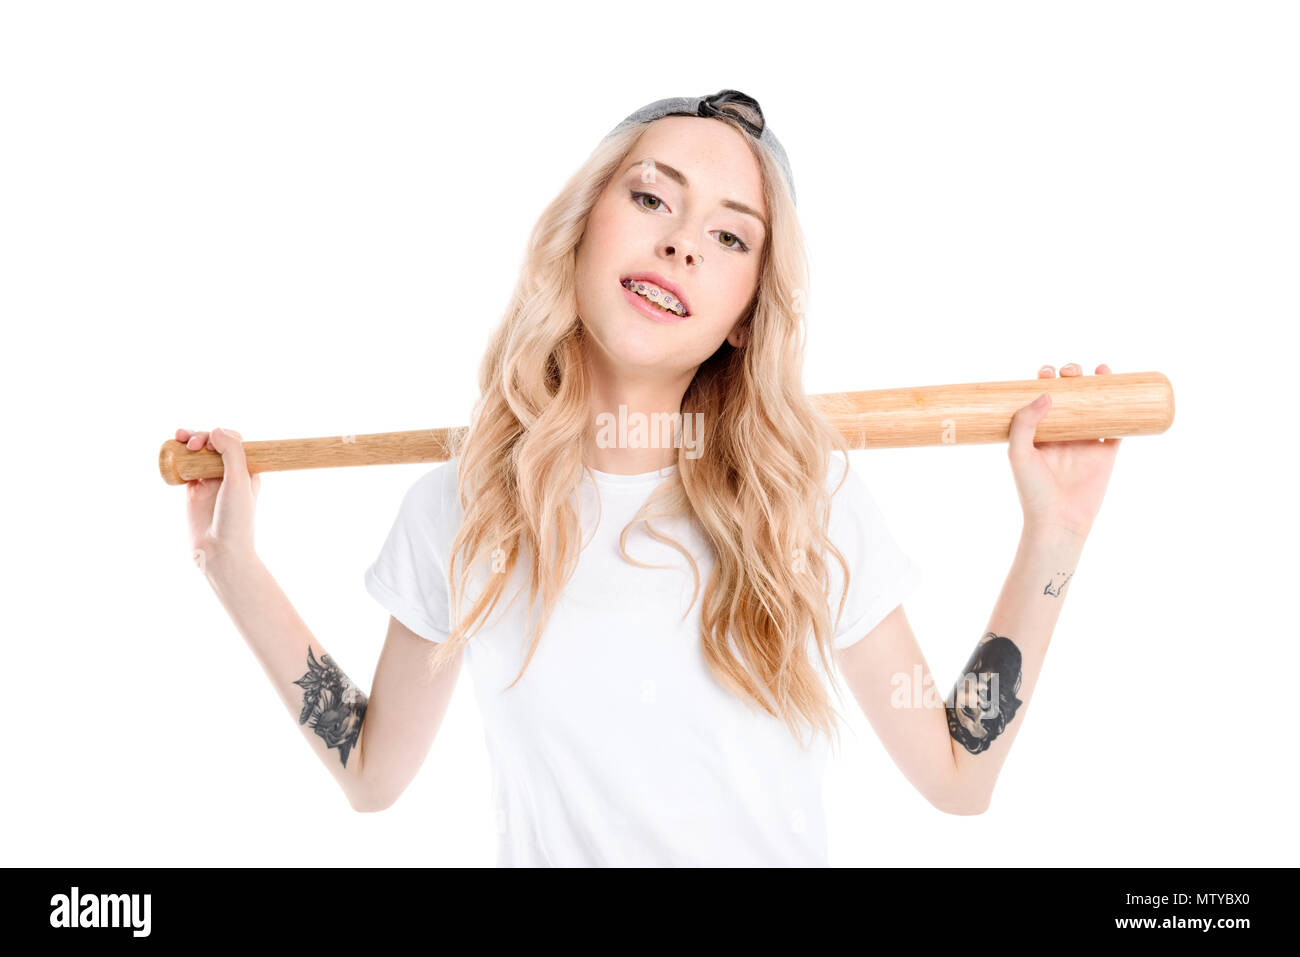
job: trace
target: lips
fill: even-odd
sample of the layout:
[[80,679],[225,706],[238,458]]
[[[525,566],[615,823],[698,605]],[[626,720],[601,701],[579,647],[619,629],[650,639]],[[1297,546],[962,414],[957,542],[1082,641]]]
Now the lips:
[[682,306],[688,318],[691,314],[690,302],[679,285],[655,272],[649,271],[626,274],[620,278],[620,284],[624,284],[631,280],[639,280],[653,283],[660,288],[673,295]]

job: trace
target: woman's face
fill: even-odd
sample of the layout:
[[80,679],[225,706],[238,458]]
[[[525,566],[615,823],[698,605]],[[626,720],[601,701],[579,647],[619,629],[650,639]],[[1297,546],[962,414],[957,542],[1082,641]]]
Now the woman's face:
[[[690,374],[728,339],[736,346],[742,343],[734,328],[745,317],[758,285],[760,259],[767,237],[761,171],[742,133],[714,119],[668,116],[648,126],[593,208],[577,252],[577,308],[585,329],[607,365],[617,373],[637,377]],[[689,315],[679,321],[657,322],[631,302],[621,280],[653,272],[678,288]]]
[[987,734],[983,722],[990,709],[986,707],[990,699],[990,688],[988,673],[979,673],[974,679],[968,678],[960,683],[954,697],[953,711],[956,718],[972,738],[981,739]]

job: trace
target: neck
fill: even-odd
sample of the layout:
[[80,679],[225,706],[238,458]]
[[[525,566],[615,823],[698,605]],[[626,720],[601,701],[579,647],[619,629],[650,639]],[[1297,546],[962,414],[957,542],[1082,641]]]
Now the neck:
[[674,379],[656,379],[641,377],[592,375],[588,413],[590,426],[584,450],[584,461],[592,468],[613,474],[641,474],[677,464],[679,451],[675,444],[675,427],[680,419],[681,401],[694,373],[692,369],[691,374]]

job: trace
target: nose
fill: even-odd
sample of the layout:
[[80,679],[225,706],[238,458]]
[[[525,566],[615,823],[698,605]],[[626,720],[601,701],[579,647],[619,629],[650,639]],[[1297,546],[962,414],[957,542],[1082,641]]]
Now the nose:
[[[702,262],[702,258],[698,253],[687,251],[682,258],[686,265],[697,265]],[[677,247],[671,244],[666,246],[664,251],[667,256],[672,257],[677,254]]]

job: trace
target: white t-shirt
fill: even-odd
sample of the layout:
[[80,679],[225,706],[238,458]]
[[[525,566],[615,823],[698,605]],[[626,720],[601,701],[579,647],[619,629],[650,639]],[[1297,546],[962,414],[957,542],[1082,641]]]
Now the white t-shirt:
[[[626,562],[619,553],[619,533],[657,485],[675,473],[677,466],[633,476],[595,472],[596,486],[585,475],[577,492],[585,546],[520,683],[505,691],[520,670],[531,634],[522,561],[486,624],[464,647],[490,755],[500,866],[825,866],[828,860],[821,788],[829,742],[821,733],[804,749],[785,723],[742,701],[717,681],[707,667],[700,639],[700,598],[691,604],[694,579],[681,552],[648,536],[640,525],[628,537],[627,552],[642,562],[672,567],[648,570]],[[411,631],[433,642],[450,633],[447,563],[451,542],[463,518],[457,493],[457,459],[424,473],[408,491],[381,552],[364,574],[368,592]],[[853,584],[832,644],[841,649],[863,638],[922,581],[922,570],[897,545],[867,487],[851,467],[846,484],[832,499],[829,533],[849,566]],[[712,550],[692,521],[652,519],[652,525],[691,551],[699,567],[701,597],[714,564]],[[843,586],[839,563],[829,555],[832,625]],[[828,487],[834,489],[844,460],[833,454]],[[484,587],[482,567],[463,606]],[[810,636],[810,658],[825,679]]]

